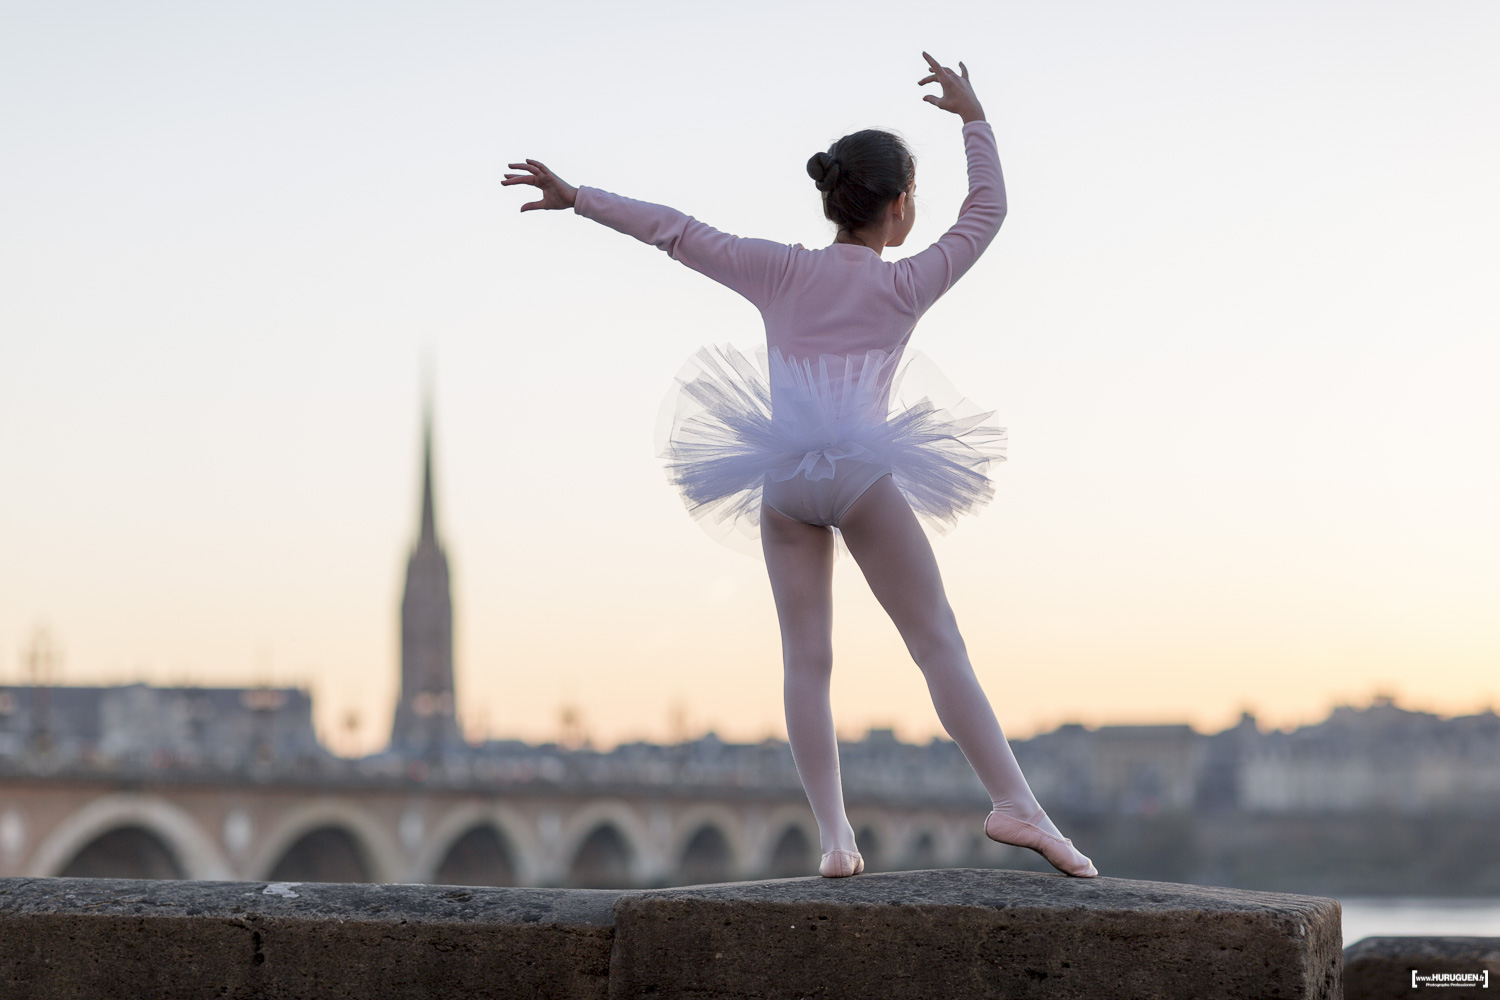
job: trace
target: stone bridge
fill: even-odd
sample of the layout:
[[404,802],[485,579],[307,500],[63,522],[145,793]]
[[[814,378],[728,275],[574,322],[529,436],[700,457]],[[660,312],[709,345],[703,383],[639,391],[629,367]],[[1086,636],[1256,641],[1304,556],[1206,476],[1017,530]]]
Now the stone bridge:
[[[161,780],[111,781],[101,777],[0,776],[0,876],[58,876],[370,883],[425,883],[500,886],[641,887],[814,874],[819,850],[816,824],[801,789],[639,788],[606,795],[560,783],[500,788],[428,787],[416,782],[344,783]],[[986,801],[962,805],[850,803],[849,811],[870,871],[962,865],[993,868],[1023,853],[982,837]]]

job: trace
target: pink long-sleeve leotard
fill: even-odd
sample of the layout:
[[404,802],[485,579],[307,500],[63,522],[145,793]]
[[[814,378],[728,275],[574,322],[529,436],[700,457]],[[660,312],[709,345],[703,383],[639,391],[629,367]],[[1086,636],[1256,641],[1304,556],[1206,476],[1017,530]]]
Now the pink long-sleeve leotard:
[[666,251],[671,257],[740,293],[760,310],[769,350],[762,370],[732,347],[700,349],[679,378],[678,415],[665,450],[669,474],[695,517],[758,525],[761,500],[789,518],[836,527],[858,497],[883,475],[892,475],[914,510],[940,530],[994,494],[982,468],[1002,450],[1003,431],[948,412],[924,397],[891,409],[890,398],[906,346],[920,317],[970,268],[996,235],[1006,212],[1005,192],[993,132],[987,121],[963,125],[970,187],[957,221],[937,242],[909,258],[888,262],[867,246],[837,243],[818,249],[726,234],[674,209],[587,187],[578,188],[574,211]]
[[919,319],[974,263],[997,234],[1006,213],[1006,196],[994,134],[989,122],[979,120],[963,125],[970,188],[957,220],[939,240],[916,255],[889,262],[867,246],[838,242],[819,250],[723,233],[671,207],[636,200],[589,186],[579,186],[573,211],[666,251],[673,258],[740,293],[758,308],[764,320],[768,347],[789,358],[815,359],[822,355],[861,355],[873,349],[893,354],[906,345]]

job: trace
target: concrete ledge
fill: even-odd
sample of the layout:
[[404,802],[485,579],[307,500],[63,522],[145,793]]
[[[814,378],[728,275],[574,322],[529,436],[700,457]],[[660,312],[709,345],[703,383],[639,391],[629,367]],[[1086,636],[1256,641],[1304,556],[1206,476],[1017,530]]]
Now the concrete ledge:
[[465,997],[650,998],[906,998],[1233,997],[1338,998],[1342,992],[1339,903],[1334,899],[1166,883],[983,869],[948,869],[863,875],[848,879],[797,878],[644,891],[0,878],[0,996],[63,998],[103,996],[361,998]]
[[1345,996],[1348,1000],[1381,1000],[1431,995],[1431,986],[1412,986],[1412,973],[1489,973],[1489,989],[1500,990],[1500,937],[1365,937],[1344,950]]

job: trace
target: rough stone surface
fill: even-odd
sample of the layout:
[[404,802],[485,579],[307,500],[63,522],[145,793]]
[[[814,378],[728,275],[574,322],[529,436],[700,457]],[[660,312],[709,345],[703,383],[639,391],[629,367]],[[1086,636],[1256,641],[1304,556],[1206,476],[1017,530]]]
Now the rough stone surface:
[[0,879],[0,997],[298,998],[654,998],[972,998],[1340,997],[1340,906],[1334,899],[1166,883],[983,869],[949,869],[860,875],[850,879],[797,878],[644,891],[62,879]]
[[[1380,1000],[1432,995],[1433,986],[1412,987],[1412,970],[1424,973],[1472,973],[1489,972],[1489,990],[1500,990],[1500,937],[1364,937],[1344,950],[1345,996],[1348,1000]],[[1466,993],[1468,988],[1458,988]]]
[[616,904],[616,935],[610,974],[611,1000],[714,998],[819,998],[823,997],[936,998],[1113,998],[1340,998],[1341,994],[1341,906],[1335,899],[1179,884],[986,869],[950,869],[861,875],[845,879],[799,878],[649,891],[624,895]]
[[288,998],[292,1000],[528,997],[602,1000],[606,997],[615,890],[507,889],[398,885],[301,884],[69,879],[0,879],[0,996],[42,999],[120,996],[162,998]]

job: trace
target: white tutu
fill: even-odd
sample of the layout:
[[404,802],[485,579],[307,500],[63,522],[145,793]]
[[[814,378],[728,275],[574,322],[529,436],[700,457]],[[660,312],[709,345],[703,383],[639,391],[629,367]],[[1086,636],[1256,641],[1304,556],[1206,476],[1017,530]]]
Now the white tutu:
[[988,422],[994,413],[982,411],[960,395],[921,353],[908,347],[891,354],[877,349],[858,355],[822,355],[815,361],[788,358],[763,346],[751,357],[730,345],[700,348],[684,366],[662,405],[656,428],[656,449],[692,517],[713,536],[745,552],[744,539],[757,539],[765,479],[783,482],[801,474],[813,480],[832,478],[840,460],[888,464],[895,484],[921,520],[942,534],[955,526],[959,515],[979,510],[994,497],[994,486],[985,473],[990,463],[1004,460],[1006,430]]

